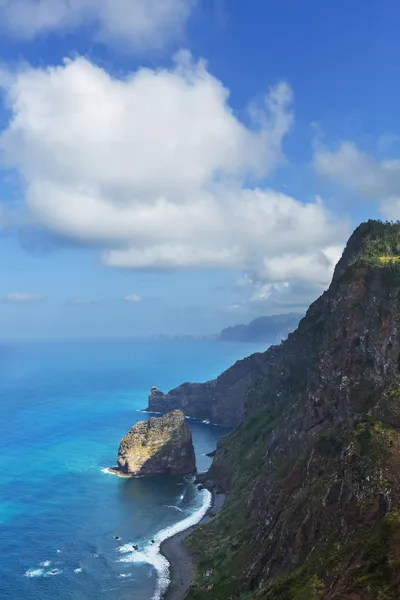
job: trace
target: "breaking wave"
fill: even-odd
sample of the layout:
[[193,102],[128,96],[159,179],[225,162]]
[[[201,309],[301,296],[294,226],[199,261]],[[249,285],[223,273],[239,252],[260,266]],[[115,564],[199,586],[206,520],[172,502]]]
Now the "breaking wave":
[[170,565],[166,558],[161,554],[160,549],[162,542],[187,529],[197,524],[205,515],[211,504],[212,498],[211,494],[208,490],[204,489],[198,492],[202,499],[202,504],[195,512],[181,521],[158,532],[154,537],[154,543],[149,543],[141,549],[137,550],[134,549],[134,544],[126,544],[116,549],[125,556],[121,557],[119,562],[130,563],[147,563],[153,566],[158,575],[156,587],[152,600],[161,600],[168,588],[170,581]]

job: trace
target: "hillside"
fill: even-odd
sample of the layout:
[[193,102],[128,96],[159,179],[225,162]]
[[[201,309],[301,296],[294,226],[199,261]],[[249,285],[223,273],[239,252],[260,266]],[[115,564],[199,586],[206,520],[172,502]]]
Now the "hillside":
[[209,485],[228,492],[228,502],[212,522],[198,529],[188,542],[198,564],[197,579],[189,595],[190,600],[320,600],[394,600],[400,597],[400,275],[398,267],[400,226],[371,221],[361,225],[353,234],[337,267],[330,287],[309,309],[296,330],[278,347],[272,347],[263,356],[265,375],[247,394],[244,420],[218,450],[208,475]]
[[222,341],[259,342],[278,343],[287,337],[287,335],[295,329],[303,315],[299,313],[290,313],[267,316],[263,316],[253,320],[248,324],[241,324],[229,327],[222,330],[218,338]]

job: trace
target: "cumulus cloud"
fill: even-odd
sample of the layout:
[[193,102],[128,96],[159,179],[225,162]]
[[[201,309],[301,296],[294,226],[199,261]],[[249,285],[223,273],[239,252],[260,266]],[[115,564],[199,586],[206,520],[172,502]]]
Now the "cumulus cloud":
[[[378,160],[372,156],[362,151],[352,142],[347,141],[341,143],[339,147],[333,150],[322,147],[317,148],[314,158],[314,165],[318,173],[326,177],[330,180],[341,185],[346,189],[364,199],[378,201],[383,218],[390,220],[400,220],[400,159],[394,159]],[[392,143],[397,140],[396,136],[385,136]]]
[[276,285],[290,279],[327,285],[333,269],[332,249],[345,242],[348,226],[332,216],[320,198],[305,202],[256,183],[264,181],[285,158],[282,147],[293,121],[291,88],[284,82],[274,85],[260,103],[252,104],[241,121],[229,105],[229,91],[208,70],[204,61],[194,61],[189,52],[179,52],[171,69],[140,69],[124,78],[115,78],[82,57],[67,61],[61,66],[44,69],[26,69],[2,79],[13,118],[0,137],[0,149],[7,165],[18,170],[26,187],[26,205],[32,219],[53,233],[76,243],[98,245],[105,266],[122,268],[213,268],[238,269],[248,273],[251,280]]
[[95,37],[104,42],[116,45],[120,48],[137,50],[161,48],[173,38],[179,36],[197,0],[0,0],[0,28],[22,38],[29,39],[41,34],[56,31],[72,31],[83,26],[90,26],[93,30]]
[[127,302],[133,303],[137,303],[141,302],[142,298],[142,297],[136,294],[132,294],[125,296],[124,299]]
[[373,157],[363,152],[352,142],[344,141],[334,150],[322,147],[317,148],[314,158],[314,164],[317,171],[324,176],[343,185],[365,197],[377,199],[400,192],[400,159],[394,159],[378,161]]
[[29,293],[25,293],[15,292],[13,293],[9,293],[4,296],[3,301],[9,303],[28,303],[35,302],[39,301],[43,299],[43,297],[37,294]]
[[237,283],[239,287],[247,286],[252,290],[249,299],[224,308],[239,313],[248,313],[254,316],[279,312],[302,311],[327,288],[331,280],[334,268],[340,257],[344,248],[343,244],[302,252],[297,255],[283,253],[279,256],[264,259],[262,269],[252,274],[248,274]]

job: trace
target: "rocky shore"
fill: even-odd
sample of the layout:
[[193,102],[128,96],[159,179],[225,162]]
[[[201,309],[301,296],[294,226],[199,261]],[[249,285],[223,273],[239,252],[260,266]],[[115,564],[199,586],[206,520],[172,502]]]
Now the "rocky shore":
[[195,530],[200,526],[210,521],[219,511],[224,505],[226,496],[223,494],[217,494],[213,493],[212,504],[204,518],[197,524],[185,530],[166,540],[161,544],[160,551],[170,564],[170,584],[165,596],[164,600],[184,600],[188,590],[194,579],[195,569],[191,555],[185,544],[185,540]]

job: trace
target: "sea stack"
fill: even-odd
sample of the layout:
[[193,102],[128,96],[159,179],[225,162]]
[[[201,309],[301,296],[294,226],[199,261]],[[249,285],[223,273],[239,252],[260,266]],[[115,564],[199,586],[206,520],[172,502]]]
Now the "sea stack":
[[195,455],[191,433],[187,425],[184,413],[178,409],[159,417],[154,417],[146,421],[142,421],[133,426],[121,441],[118,454],[118,464],[117,471],[128,476],[163,475],[188,475],[196,472],[196,464]]

